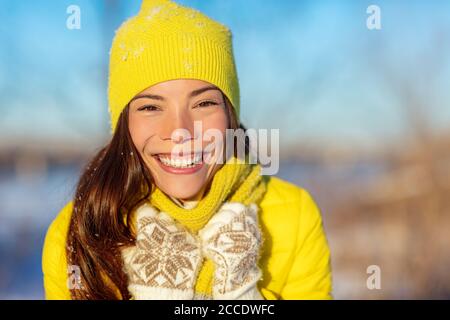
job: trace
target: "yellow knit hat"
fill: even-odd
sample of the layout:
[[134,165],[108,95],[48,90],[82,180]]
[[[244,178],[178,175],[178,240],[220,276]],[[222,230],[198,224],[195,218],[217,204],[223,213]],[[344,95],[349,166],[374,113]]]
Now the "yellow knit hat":
[[232,33],[227,27],[215,21],[196,10],[179,5],[169,0],[143,0],[139,13],[123,23],[117,31],[111,47],[108,86],[108,100],[111,119],[111,132],[113,133],[121,112],[135,95],[149,87],[160,82],[176,79],[196,79],[208,82],[218,87],[229,98],[239,118],[239,87],[232,45]]

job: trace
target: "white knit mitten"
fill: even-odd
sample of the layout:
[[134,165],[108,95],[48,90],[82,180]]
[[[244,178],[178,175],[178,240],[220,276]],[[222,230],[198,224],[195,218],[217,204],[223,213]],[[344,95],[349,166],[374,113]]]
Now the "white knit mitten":
[[198,238],[193,235],[181,225],[173,220],[170,216],[163,212],[159,212],[149,204],[145,204],[137,209],[137,227],[136,246],[124,249],[122,253],[126,272],[129,278],[128,290],[136,300],[160,299],[165,300],[192,299],[194,295],[194,287],[202,261],[201,244]]
[[248,206],[235,202],[224,204],[199,233],[202,243],[202,248],[204,255],[210,258],[215,263],[215,270],[213,288],[213,299],[225,299],[256,300],[263,299],[258,289],[256,284],[263,274],[257,265],[261,243],[261,234],[258,225],[257,213],[258,208],[254,203]]

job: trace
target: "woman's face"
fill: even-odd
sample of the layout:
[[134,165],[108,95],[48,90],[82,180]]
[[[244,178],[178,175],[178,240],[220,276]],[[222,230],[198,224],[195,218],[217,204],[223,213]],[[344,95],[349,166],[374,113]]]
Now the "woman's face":
[[[203,132],[210,129],[214,129],[221,134],[223,143],[228,120],[225,103],[222,93],[217,87],[205,81],[190,79],[178,79],[159,83],[148,88],[134,97],[129,106],[129,129],[133,142],[150,170],[157,186],[165,193],[181,200],[197,200],[202,196],[206,186],[220,166],[215,160],[218,154],[223,155],[223,144],[215,143],[215,139],[203,139]],[[194,131],[194,121],[197,126]]]

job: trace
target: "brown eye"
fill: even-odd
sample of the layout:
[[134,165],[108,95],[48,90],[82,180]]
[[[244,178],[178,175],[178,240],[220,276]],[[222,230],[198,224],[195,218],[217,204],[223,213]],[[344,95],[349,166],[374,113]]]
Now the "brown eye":
[[205,107],[213,105],[217,105],[219,104],[214,101],[204,101],[198,104],[199,107]]
[[141,107],[140,108],[139,106],[138,111],[156,111],[160,110],[159,107],[158,107],[154,105],[146,105]]

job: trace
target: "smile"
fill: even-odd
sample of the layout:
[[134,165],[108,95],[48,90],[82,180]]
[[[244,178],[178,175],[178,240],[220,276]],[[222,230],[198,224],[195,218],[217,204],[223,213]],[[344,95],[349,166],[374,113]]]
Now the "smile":
[[180,157],[171,157],[171,154],[157,154],[152,156],[157,160],[161,168],[170,173],[183,174],[188,174],[196,172],[202,168],[204,164],[203,157],[202,153],[193,153],[186,156]]

